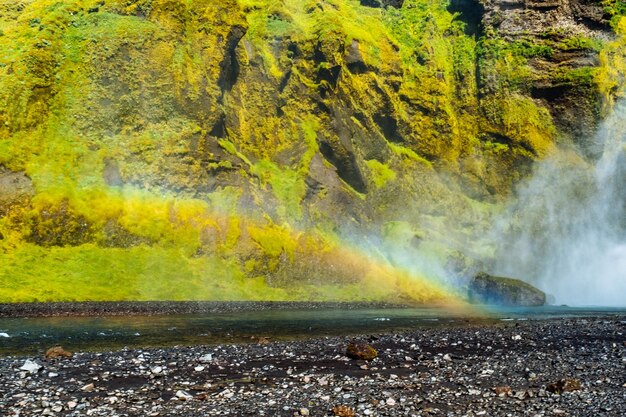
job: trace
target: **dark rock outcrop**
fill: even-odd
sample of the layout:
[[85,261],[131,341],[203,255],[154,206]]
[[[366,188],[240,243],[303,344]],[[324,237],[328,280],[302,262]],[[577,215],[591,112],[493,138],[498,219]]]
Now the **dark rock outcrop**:
[[360,4],[367,7],[379,8],[384,7],[389,7],[389,6],[397,8],[401,8],[404,4],[404,0],[360,0]]
[[546,296],[544,292],[520,280],[509,278],[493,276],[483,273],[478,273],[469,284],[468,295],[471,302],[493,305],[514,306],[543,306],[546,302]]

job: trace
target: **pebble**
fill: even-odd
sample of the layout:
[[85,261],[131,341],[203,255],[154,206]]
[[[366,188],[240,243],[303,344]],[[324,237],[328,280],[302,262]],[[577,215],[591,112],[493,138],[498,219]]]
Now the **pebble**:
[[176,397],[177,398],[181,400],[190,400],[194,397],[187,392],[182,390],[178,390],[175,395]]
[[81,389],[81,391],[87,392],[91,392],[94,391],[95,387],[93,383],[89,383],[91,384],[84,385]]
[[207,354],[200,357],[199,360],[202,363],[209,363],[213,361],[213,355],[211,354]]

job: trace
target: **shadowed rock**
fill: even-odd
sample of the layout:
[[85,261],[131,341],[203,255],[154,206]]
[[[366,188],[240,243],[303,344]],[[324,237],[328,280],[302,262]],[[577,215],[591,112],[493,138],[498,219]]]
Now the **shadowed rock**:
[[546,302],[546,294],[540,290],[520,280],[509,278],[492,276],[485,273],[478,273],[469,284],[468,295],[471,302],[494,305],[513,306],[543,306]]
[[581,381],[577,379],[567,378],[551,384],[547,386],[546,390],[550,392],[560,394],[564,392],[569,392],[578,391],[582,389]]

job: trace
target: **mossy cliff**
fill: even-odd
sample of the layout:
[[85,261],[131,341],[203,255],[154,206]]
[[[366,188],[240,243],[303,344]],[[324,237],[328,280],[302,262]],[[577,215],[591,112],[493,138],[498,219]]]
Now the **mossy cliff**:
[[450,299],[447,289],[420,276],[463,272],[481,247],[466,244],[489,228],[491,217],[535,160],[549,154],[561,142],[577,142],[592,156],[593,144],[584,143],[600,117],[603,104],[621,89],[620,40],[622,2],[611,1],[518,2],[455,0],[358,1],[354,0],[136,0],[0,0],[0,301],[94,299],[385,299],[436,302]]

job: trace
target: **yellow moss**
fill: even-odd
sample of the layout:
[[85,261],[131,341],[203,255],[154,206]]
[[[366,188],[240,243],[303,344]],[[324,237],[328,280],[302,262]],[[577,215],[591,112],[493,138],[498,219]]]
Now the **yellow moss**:
[[604,98],[604,104],[611,107],[618,98],[624,97],[626,85],[626,17],[620,17],[617,22],[616,28],[617,36],[613,41],[606,44],[600,54],[600,65],[599,69],[596,73],[596,81]]
[[516,95],[511,95],[501,103],[502,115],[501,115],[506,135],[519,142],[539,156],[545,156],[554,146],[554,141],[556,133],[550,113],[544,108],[540,108],[532,99]]
[[294,256],[297,245],[297,239],[288,228],[275,225],[269,225],[265,227],[261,227],[254,225],[248,225],[247,231],[251,238],[258,246],[264,254],[271,258],[276,258],[284,253],[293,261]]

